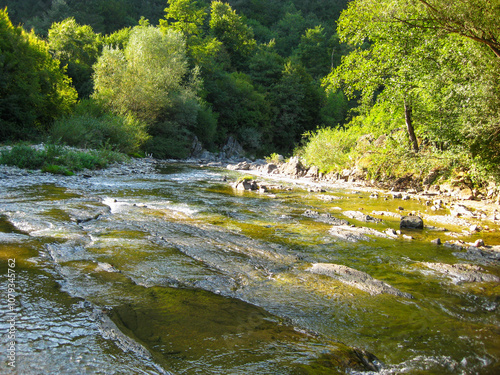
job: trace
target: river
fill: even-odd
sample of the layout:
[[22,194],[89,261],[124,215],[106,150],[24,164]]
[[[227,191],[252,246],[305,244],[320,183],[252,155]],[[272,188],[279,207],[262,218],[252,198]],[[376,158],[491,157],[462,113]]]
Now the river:
[[[492,374],[500,372],[499,260],[470,257],[467,251],[430,243],[435,237],[461,239],[459,230],[451,227],[445,232],[437,228],[403,232],[413,238],[368,235],[356,242],[333,235],[331,217],[384,233],[388,229],[399,229],[399,218],[388,216],[366,223],[345,215],[346,211],[369,213],[376,211],[423,211],[429,209],[419,202],[370,197],[370,192],[341,189],[311,192],[299,185],[287,184],[280,190],[264,193],[235,191],[227,181],[238,179],[238,172],[179,164],[160,164],[145,173],[119,173],[69,177],[24,173],[17,178],[0,175],[1,341],[0,373],[11,374],[318,374],[376,372],[387,374]],[[368,283],[376,281],[386,289],[375,290],[363,288],[364,283],[340,278],[328,268],[340,264],[349,276],[359,271]],[[464,264],[476,273],[471,280],[454,274],[442,265]],[[480,234],[487,244],[500,245],[499,231]],[[16,342],[9,353],[9,342]]]

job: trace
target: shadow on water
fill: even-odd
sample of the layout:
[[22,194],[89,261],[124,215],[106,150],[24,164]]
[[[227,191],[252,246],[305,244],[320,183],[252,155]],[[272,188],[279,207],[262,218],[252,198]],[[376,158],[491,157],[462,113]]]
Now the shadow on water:
[[372,363],[377,359],[365,352],[337,343],[325,344],[310,334],[302,332],[259,307],[235,299],[220,296],[200,290],[157,288],[147,289],[147,300],[139,304],[127,304],[114,307],[110,313],[111,318],[122,330],[146,345],[154,353],[157,360],[175,372],[198,374],[230,374],[239,373],[262,374],[304,374],[324,372],[333,373],[344,373],[347,369],[368,370],[377,369]]

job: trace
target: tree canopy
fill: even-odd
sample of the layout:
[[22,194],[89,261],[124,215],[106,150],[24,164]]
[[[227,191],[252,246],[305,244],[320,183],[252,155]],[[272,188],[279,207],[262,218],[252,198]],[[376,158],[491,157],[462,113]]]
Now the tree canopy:
[[[460,1],[445,5],[441,2],[410,0],[386,1],[354,0],[342,14],[338,24],[340,38],[354,47],[353,51],[342,59],[342,63],[324,82],[332,89],[342,88],[351,97],[360,95],[362,105],[358,110],[366,115],[378,108],[375,103],[390,103],[392,113],[401,113],[400,118],[405,120],[413,150],[418,152],[419,146],[417,136],[423,141],[437,142],[448,147],[458,147],[471,153],[479,162],[486,162],[491,168],[498,159],[498,144],[500,129],[498,118],[500,103],[498,72],[500,65],[495,52],[495,42],[500,22],[500,8],[493,6],[487,1],[474,1],[475,9],[469,9],[470,2]],[[486,9],[489,15],[482,18],[478,15]],[[490,17],[491,12],[496,13],[497,17]]]
[[[8,5],[15,23],[22,23],[24,27],[13,27],[5,12],[0,65],[5,79],[0,83],[3,133],[20,128],[46,130],[56,118],[71,112],[77,90],[81,108],[98,108],[97,115],[87,121],[123,129],[129,134],[137,128],[138,136],[126,149],[152,152],[161,157],[187,157],[195,135],[207,149],[218,151],[230,136],[234,137],[253,155],[280,152],[290,155],[315,134],[328,137],[329,131],[339,133],[330,139],[341,139],[351,146],[335,148],[334,152],[354,147],[356,137],[407,136],[370,152],[387,155],[406,152],[416,158],[424,154],[450,153],[464,158],[459,164],[495,174],[500,162],[499,139],[500,86],[499,31],[500,8],[497,1],[480,0],[447,2],[436,0],[307,0],[278,0],[271,2],[260,0],[150,0],[90,0],[84,3],[76,0],[0,0],[0,4]],[[68,132],[72,131],[58,119],[58,127]],[[81,109],[74,112],[82,120]]]
[[33,134],[47,129],[53,120],[59,116],[69,112],[76,100],[76,92],[70,85],[70,80],[60,68],[58,60],[52,58],[47,43],[40,39],[33,33],[27,33],[23,28],[13,26],[9,18],[6,10],[0,10],[0,135],[2,139],[26,138]]

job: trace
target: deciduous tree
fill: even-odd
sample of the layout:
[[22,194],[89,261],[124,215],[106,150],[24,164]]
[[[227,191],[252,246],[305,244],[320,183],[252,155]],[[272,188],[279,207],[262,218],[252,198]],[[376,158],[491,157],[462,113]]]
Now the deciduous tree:
[[47,43],[38,38],[33,32],[27,33],[22,27],[13,27],[6,10],[0,10],[0,137],[4,139],[9,138],[25,138],[40,130],[46,130],[55,118],[68,112],[76,100],[76,92],[70,85],[70,80],[59,66],[59,62],[50,55]]

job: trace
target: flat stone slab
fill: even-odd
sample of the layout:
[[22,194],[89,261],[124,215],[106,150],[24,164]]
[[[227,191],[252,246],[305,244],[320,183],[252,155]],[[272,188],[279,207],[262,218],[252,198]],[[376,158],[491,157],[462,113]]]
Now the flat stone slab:
[[424,262],[420,264],[425,267],[436,271],[444,276],[448,277],[458,284],[461,283],[484,282],[499,282],[500,278],[492,274],[486,273],[486,270],[479,266],[470,264],[455,264],[433,263]]
[[320,213],[316,211],[310,210],[306,210],[303,214],[303,216],[313,219],[316,221],[325,223],[333,225],[350,225],[348,224],[350,223],[345,220],[337,218],[329,213]]
[[364,222],[380,222],[381,220],[373,217],[362,212],[358,211],[344,211],[343,214],[344,215],[352,219],[353,219]]
[[315,263],[309,268],[305,270],[312,273],[331,277],[345,284],[369,293],[370,295],[391,294],[401,297],[410,298],[414,298],[411,294],[403,292],[382,281],[376,279],[364,272],[342,265],[327,263]]
[[338,225],[333,227],[329,230],[329,234],[341,240],[352,242],[365,241],[369,241],[372,239],[368,236],[374,236],[384,238],[394,238],[394,237],[385,233],[376,230],[371,228],[363,227],[358,227],[347,225]]

